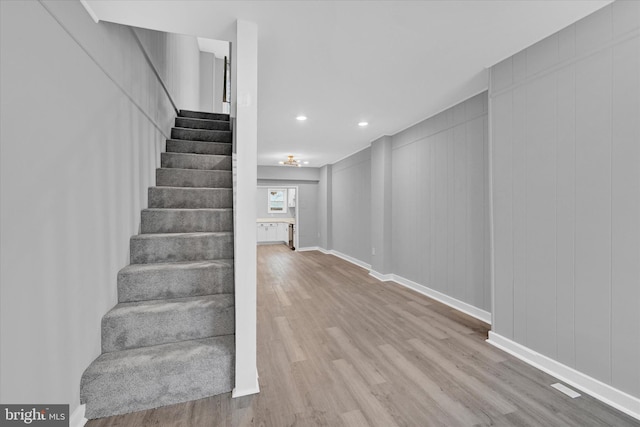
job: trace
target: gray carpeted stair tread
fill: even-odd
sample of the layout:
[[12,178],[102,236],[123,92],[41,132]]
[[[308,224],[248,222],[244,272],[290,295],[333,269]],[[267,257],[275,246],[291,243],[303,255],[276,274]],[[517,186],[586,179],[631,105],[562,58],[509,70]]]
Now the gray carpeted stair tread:
[[132,236],[130,240],[131,264],[140,264],[208,260],[233,258],[233,232],[198,232],[196,233],[177,233],[143,234]]
[[189,169],[167,168],[156,169],[156,186],[186,187],[222,188],[232,188],[232,171],[210,170]]
[[168,139],[166,145],[166,151],[169,152],[188,153],[199,154],[224,155],[232,155],[232,144],[224,142],[214,142],[192,141]]
[[178,233],[201,232],[233,231],[233,212],[231,208],[217,209],[188,209],[180,208],[164,209],[153,209],[144,209],[141,214],[141,233],[145,234],[158,233]]
[[150,187],[148,193],[148,200],[149,208],[187,208],[191,209],[202,208],[232,208],[233,204],[233,190],[229,188],[164,187]]
[[230,121],[226,120],[221,120],[201,119],[197,118],[177,117],[175,120],[175,127],[198,129],[219,130],[223,130],[230,131]]
[[84,372],[81,382],[81,403],[86,403],[86,417],[91,419],[121,414],[199,399],[231,391],[234,382],[235,342],[234,269],[232,162],[232,134],[229,115],[187,111],[181,111],[165,147],[167,152],[161,154],[161,168],[156,170],[156,187],[149,187],[148,195],[149,208],[141,211],[141,234],[130,238],[130,254],[131,264],[118,272],[118,304],[102,318],[102,353]]
[[223,259],[221,260],[193,261],[170,263],[144,264],[131,264],[120,270],[118,274],[118,302],[128,302],[209,295],[234,292],[233,259]]
[[102,354],[82,373],[80,401],[86,405],[85,417],[91,419],[121,414],[194,400],[231,391],[233,386],[234,370],[234,335],[229,335],[205,339],[188,341]]
[[232,142],[232,131],[196,129],[173,127],[171,130],[171,139],[177,139],[198,141],[217,142]]
[[211,155],[187,153],[161,153],[161,168],[168,168],[194,169],[211,170],[222,170],[231,171],[232,167],[232,161],[231,156],[223,155]]
[[198,111],[186,110],[180,110],[179,117],[196,118],[210,120],[216,120],[229,121],[230,119],[229,114],[215,113],[202,112]]
[[205,338],[230,334],[234,333],[234,294],[217,294],[211,295],[172,299],[168,299],[123,303],[119,303],[102,318],[102,352],[104,353],[181,341]]

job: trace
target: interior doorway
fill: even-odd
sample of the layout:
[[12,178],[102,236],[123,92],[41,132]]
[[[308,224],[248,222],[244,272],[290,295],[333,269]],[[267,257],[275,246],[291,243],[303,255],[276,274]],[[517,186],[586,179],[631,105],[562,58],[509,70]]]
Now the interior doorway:
[[[257,244],[275,244],[282,243],[287,244],[293,249],[299,247],[300,224],[299,217],[299,187],[294,185],[272,185],[257,185],[256,214],[256,222]],[[289,245],[289,225],[293,225],[293,238],[291,244]]]

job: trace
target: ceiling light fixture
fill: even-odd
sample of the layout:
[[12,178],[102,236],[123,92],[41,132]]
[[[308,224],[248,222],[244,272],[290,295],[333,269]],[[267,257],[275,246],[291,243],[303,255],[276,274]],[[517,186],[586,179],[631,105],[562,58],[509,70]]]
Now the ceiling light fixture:
[[363,127],[367,126],[368,124],[368,122],[364,121],[362,121],[358,123],[358,126]]
[[[300,167],[301,167],[301,163],[300,160],[296,160],[293,155],[289,155],[286,161],[280,161],[279,164],[287,166]],[[304,162],[307,163],[309,162]]]
[[307,117],[303,115],[300,115],[296,117],[296,120],[300,121],[304,121],[307,120]]

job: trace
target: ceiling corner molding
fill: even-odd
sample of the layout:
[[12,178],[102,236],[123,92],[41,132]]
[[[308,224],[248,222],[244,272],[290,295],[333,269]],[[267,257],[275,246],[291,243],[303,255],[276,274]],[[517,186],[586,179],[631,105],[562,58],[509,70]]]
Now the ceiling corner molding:
[[95,23],[98,23],[100,20],[95,12],[91,7],[87,1],[88,0],[80,0],[80,2]]

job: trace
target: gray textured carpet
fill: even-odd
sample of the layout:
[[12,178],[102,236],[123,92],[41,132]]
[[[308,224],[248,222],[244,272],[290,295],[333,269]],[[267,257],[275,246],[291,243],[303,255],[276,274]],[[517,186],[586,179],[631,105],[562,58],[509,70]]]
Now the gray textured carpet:
[[228,115],[183,111],[177,121],[156,175],[157,187],[149,188],[149,208],[141,212],[141,234],[130,239],[131,264],[120,271],[117,276],[118,304],[102,318],[102,354],[84,371],[80,386],[81,402],[86,404],[86,417],[91,419],[121,414],[183,402],[231,391],[234,382],[235,328],[233,269],[233,226],[231,164],[231,135]]

